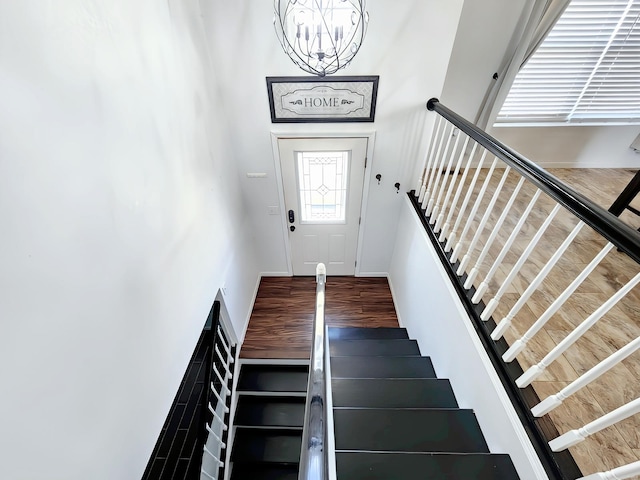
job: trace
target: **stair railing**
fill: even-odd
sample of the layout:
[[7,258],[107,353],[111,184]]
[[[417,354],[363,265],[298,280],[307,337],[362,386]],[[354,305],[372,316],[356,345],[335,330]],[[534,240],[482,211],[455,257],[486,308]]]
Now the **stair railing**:
[[[597,381],[602,389],[621,390],[614,382],[621,374],[606,376],[611,369],[622,368],[622,362],[633,362],[631,372],[640,366],[640,338],[635,320],[640,310],[640,234],[613,215],[538,166],[444,106],[436,99],[430,99],[426,107],[439,114],[421,178],[410,197],[483,343],[551,478],[574,479],[583,476],[566,449],[611,426],[633,430],[639,423],[640,399],[626,391],[618,396],[619,404],[608,413],[584,425],[578,425],[561,435],[553,421],[554,411],[566,399]],[[541,401],[534,382],[563,355],[591,359],[592,366],[582,368],[577,378],[564,388]],[[604,318],[610,319],[628,342],[596,337],[593,327]],[[530,349],[539,334],[558,342],[540,359],[531,360],[540,352]],[[628,478],[609,475],[638,471],[638,461],[588,478]],[[588,289],[595,284],[605,285],[599,298]],[[564,322],[562,331],[544,330],[555,322]],[[599,346],[595,353],[584,349],[593,339]],[[587,318],[574,318],[567,315],[583,313]],[[528,367],[524,372],[519,360]]]
[[211,327],[213,338],[211,346],[212,352],[212,358],[209,364],[207,397],[203,407],[205,411],[203,418],[207,419],[204,427],[207,433],[203,450],[200,476],[200,480],[218,480],[224,478],[225,466],[225,456],[227,448],[228,429],[235,360],[236,345],[233,341],[223,322],[219,321],[220,317],[220,305],[217,301],[217,307]]
[[300,461],[299,480],[324,480],[328,478],[327,446],[326,437],[327,427],[325,366],[325,323],[324,318],[325,298],[326,269],[324,264],[318,263],[316,270],[316,279],[317,283],[315,312],[313,327],[313,339],[310,363],[309,375]]

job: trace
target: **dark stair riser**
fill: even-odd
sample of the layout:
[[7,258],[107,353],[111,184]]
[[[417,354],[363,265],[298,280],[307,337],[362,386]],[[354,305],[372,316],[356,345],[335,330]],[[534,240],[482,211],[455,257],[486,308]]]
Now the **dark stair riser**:
[[232,478],[240,480],[298,480],[298,465],[271,465],[262,463],[260,464],[244,464],[234,465],[233,470]]
[[427,357],[362,357],[358,356],[352,357],[347,356],[345,357],[331,357],[331,374],[332,378],[436,378],[436,374],[430,359]]
[[365,339],[363,340],[335,340],[330,342],[330,356],[420,356],[420,351],[416,341],[407,339]]
[[493,454],[465,454],[447,453],[435,454],[431,453],[423,454],[390,453],[376,454],[362,452],[336,452],[336,464],[340,479],[357,480],[387,480],[391,479],[414,480],[510,480],[519,478],[509,456]]
[[302,427],[304,419],[305,399],[308,377],[308,367],[304,365],[282,365],[244,364],[241,369],[238,381],[239,396],[234,419],[235,431],[231,458],[232,462],[231,480],[297,480],[302,439]]
[[373,328],[345,327],[329,327],[328,332],[329,341],[335,340],[348,339],[409,339],[406,329],[402,328],[387,328],[389,327]]
[[297,465],[300,458],[302,435],[300,431],[269,429],[253,429],[246,427],[237,427],[232,452],[232,462],[237,463],[257,463],[293,465]]
[[471,410],[451,409],[345,409],[335,408],[334,413],[335,445],[337,450],[380,451],[490,453],[475,416]]
[[308,366],[294,365],[261,365],[247,364],[242,367],[238,381],[237,391],[274,392],[298,392],[302,393],[306,392],[308,379]]
[[333,407],[392,408],[457,408],[458,404],[449,381],[442,379],[333,379],[332,384]]
[[305,397],[279,397],[251,396],[241,395],[239,399],[234,422],[236,426],[259,426],[282,427],[291,427],[302,428],[304,420],[305,404]]

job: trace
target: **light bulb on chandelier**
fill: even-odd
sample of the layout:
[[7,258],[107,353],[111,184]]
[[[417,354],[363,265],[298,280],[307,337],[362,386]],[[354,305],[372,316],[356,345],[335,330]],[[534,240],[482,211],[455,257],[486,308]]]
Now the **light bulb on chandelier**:
[[365,10],[366,0],[274,0],[274,24],[277,36],[285,52],[295,64],[308,73],[323,76],[332,74],[349,64],[359,50],[366,33],[368,21],[368,14]]

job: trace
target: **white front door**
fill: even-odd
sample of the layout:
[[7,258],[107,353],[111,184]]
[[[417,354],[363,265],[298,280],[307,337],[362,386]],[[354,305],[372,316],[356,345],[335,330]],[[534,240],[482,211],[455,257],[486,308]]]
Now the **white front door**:
[[322,262],[327,266],[327,275],[354,275],[355,268],[367,146],[368,138],[279,138],[278,143],[283,180],[285,205],[292,265],[294,275],[314,275],[317,263]]

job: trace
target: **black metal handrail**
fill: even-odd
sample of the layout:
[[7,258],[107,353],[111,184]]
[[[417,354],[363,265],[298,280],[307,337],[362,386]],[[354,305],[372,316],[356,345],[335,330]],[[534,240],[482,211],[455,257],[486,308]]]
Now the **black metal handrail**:
[[313,338],[305,413],[305,417],[300,460],[299,480],[323,480],[327,479],[328,464],[326,434],[326,421],[327,415],[326,409],[325,350],[325,324],[324,320],[326,269],[324,264],[320,263],[317,267],[316,272],[317,287],[316,292],[316,304],[313,329]]
[[572,188],[545,170],[482,130],[478,127],[440,103],[437,98],[432,98],[427,103],[428,110],[434,111],[450,122],[497,157],[513,168],[595,230],[638,263],[640,263],[640,234],[612,214]]

